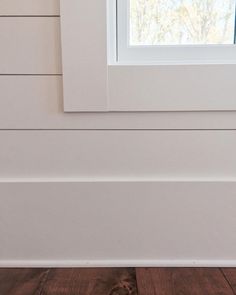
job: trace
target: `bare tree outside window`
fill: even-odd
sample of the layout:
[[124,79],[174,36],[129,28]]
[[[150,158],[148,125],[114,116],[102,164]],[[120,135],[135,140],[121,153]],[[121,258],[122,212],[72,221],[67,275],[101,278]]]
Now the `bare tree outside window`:
[[235,31],[235,10],[236,0],[130,0],[130,45],[175,45],[220,44],[233,44]]

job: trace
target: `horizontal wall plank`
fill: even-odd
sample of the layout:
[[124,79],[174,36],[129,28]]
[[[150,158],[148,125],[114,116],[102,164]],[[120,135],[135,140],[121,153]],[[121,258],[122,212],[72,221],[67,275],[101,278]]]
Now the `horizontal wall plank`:
[[0,87],[1,91],[0,98],[0,129],[97,129],[222,129],[227,129],[236,128],[236,112],[181,112],[119,113],[75,113],[67,114],[63,112],[62,81],[62,77],[53,77],[17,76],[0,76]]
[[1,42],[0,51],[0,74],[61,74],[61,61],[60,38],[60,19],[56,17],[55,18],[33,17],[20,17],[0,18],[0,38]]
[[236,146],[236,131],[109,131],[0,131],[1,152],[0,157],[0,178],[29,178],[52,177],[59,178],[63,177],[102,178],[118,178],[185,179],[229,179],[236,177],[236,156],[235,152]]
[[236,216],[235,212],[236,202],[235,194],[236,188],[235,182],[230,183],[220,182],[126,182],[62,182],[13,183],[0,183],[0,212],[1,220],[0,227],[1,239],[0,266],[42,266],[46,267],[69,266],[214,266],[236,266],[236,254],[235,250],[236,238],[235,232]]
[[59,6],[59,0],[19,0],[1,0],[0,3],[0,16],[15,15],[59,15],[60,11]]

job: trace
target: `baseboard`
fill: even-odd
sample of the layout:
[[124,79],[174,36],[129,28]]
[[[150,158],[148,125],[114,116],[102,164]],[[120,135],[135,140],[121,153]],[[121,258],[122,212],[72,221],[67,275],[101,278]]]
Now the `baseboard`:
[[236,260],[198,260],[194,261],[190,260],[137,260],[107,260],[98,261],[96,260],[92,261],[74,260],[66,261],[68,260],[56,261],[45,261],[41,260],[35,261],[29,261],[26,260],[22,261],[0,261],[0,268],[73,268],[108,267],[170,267],[236,267]]
[[201,266],[205,267],[222,266],[236,266],[236,254],[235,250],[236,240],[236,217],[235,213],[236,203],[236,181],[232,179],[155,179],[70,179],[0,179],[0,235],[1,239],[0,248],[0,267],[58,267],[157,266]]

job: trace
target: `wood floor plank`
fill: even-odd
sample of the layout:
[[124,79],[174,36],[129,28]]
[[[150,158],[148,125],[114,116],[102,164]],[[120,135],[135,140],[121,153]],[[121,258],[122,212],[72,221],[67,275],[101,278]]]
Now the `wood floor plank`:
[[51,270],[49,274],[46,282],[41,292],[41,295],[68,295],[66,294],[75,295],[137,295],[135,272],[135,269],[129,268],[123,269],[125,268],[117,269],[108,268],[106,269],[57,269]]
[[227,281],[219,269],[199,268],[142,268],[136,270],[138,293],[140,295],[200,295],[234,295],[232,290]]
[[49,270],[45,269],[0,269],[0,294],[3,295],[25,295],[40,294],[41,288],[44,281],[47,275]]
[[223,268],[221,269],[227,280],[231,286],[231,287],[234,291],[235,295],[236,293],[236,268]]

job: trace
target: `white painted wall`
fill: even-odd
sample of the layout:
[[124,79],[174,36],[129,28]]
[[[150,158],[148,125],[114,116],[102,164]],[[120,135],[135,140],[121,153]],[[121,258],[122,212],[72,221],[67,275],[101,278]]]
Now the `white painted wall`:
[[236,137],[235,131],[225,129],[236,129],[236,112],[151,113],[63,114],[61,63],[59,0],[20,0],[0,0],[0,166],[0,266],[115,265],[236,265],[235,239],[236,222],[234,213],[236,188]]

